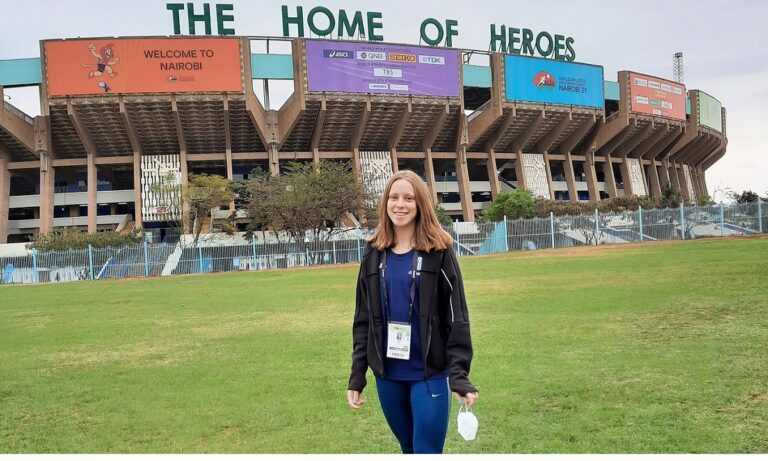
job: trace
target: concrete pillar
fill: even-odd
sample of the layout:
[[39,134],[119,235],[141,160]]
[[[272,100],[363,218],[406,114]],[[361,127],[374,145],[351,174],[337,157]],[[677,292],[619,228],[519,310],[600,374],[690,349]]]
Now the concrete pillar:
[[[226,172],[226,176],[228,180],[233,181],[234,179],[233,166],[232,153],[231,148],[226,148],[225,154]],[[235,202],[233,197],[229,204],[229,208],[230,212],[235,212]]]
[[586,159],[584,163],[584,170],[587,182],[588,189],[590,200],[595,201],[601,201],[598,184],[594,161],[594,155],[591,151],[586,154]]
[[392,168],[393,174],[397,173],[399,171],[398,162],[397,150],[394,148],[390,149]]
[[186,150],[182,149],[180,152],[180,166],[181,174],[182,196],[182,220],[184,233],[187,234],[191,232],[190,213],[190,205],[187,199],[188,181],[189,174],[187,156]]
[[361,164],[360,153],[359,148],[353,148],[353,155],[352,160],[353,164],[353,168],[356,177],[362,185],[362,169]]
[[141,157],[140,152],[136,151],[133,154],[133,176],[134,198],[134,228],[143,228],[142,212],[141,181]]
[[645,191],[644,190],[644,195],[648,196],[651,195],[650,190],[650,184],[647,177],[646,172],[645,165],[642,163],[642,159],[639,159],[640,168],[641,176]]
[[269,158],[270,172],[272,176],[279,176],[280,172],[279,167],[279,153],[277,144],[273,144],[269,146]]
[[668,189],[672,187],[672,183],[671,181],[669,160],[665,157],[661,162],[660,177],[660,181],[662,189]]
[[[10,171],[7,167],[8,159],[4,152],[0,151],[0,244],[8,243],[7,241],[9,230],[9,207],[10,185],[11,180],[10,175]],[[0,149],[4,149],[2,145],[0,145]]]
[[438,204],[438,200],[436,188],[436,184],[434,172],[434,165],[433,161],[431,148],[426,148],[425,151],[424,168],[426,179],[427,184],[431,194],[433,204]]
[[683,164],[680,164],[678,173],[681,186],[681,190],[683,197],[689,201],[692,204],[696,202],[696,196],[691,196],[689,187],[688,186],[688,179],[691,178],[686,178],[683,167]]
[[[39,218],[39,233],[46,233],[53,229],[55,169],[52,163],[54,156],[52,150],[52,143],[50,133],[50,122],[47,115],[34,118],[35,144],[35,150],[40,159],[40,195]],[[42,105],[44,109],[47,109],[47,100]]]
[[545,153],[543,156],[545,167],[547,178],[547,183],[551,199],[555,199],[554,187],[553,183],[553,179],[551,171],[549,154]]
[[97,173],[97,167],[95,163],[95,154],[89,153],[87,156],[87,202],[88,212],[87,216],[88,230],[89,235],[97,232],[97,188],[98,184]]
[[627,160],[627,155],[621,156],[622,160],[620,164],[620,169],[623,182],[624,186],[624,191],[625,195],[637,195],[637,191],[634,191],[634,188],[632,184],[630,171],[629,170]]
[[516,155],[515,164],[514,164],[516,176],[518,183],[518,189],[527,189],[528,187],[525,177],[524,163],[522,151],[518,151]]
[[661,197],[661,187],[659,175],[658,171],[658,167],[656,165],[653,159],[649,168],[651,184],[651,195],[657,197]]
[[701,186],[702,184],[702,189],[705,193],[707,195],[711,197],[711,196],[708,191],[707,184],[706,185],[705,171],[703,168],[699,167],[701,172],[700,176]]
[[496,160],[495,153],[494,149],[489,149],[489,157],[486,163],[489,179],[492,199],[496,198],[500,191],[500,185],[496,168]]
[[225,152],[226,172],[227,178],[228,180],[232,181],[234,176],[233,171],[233,166],[232,153],[231,149],[227,148]]
[[689,172],[691,184],[695,196],[694,199],[697,198],[702,195],[699,189],[698,183],[698,179],[694,168],[690,167],[689,168]]
[[462,147],[457,154],[455,165],[459,190],[460,198],[462,206],[463,217],[466,222],[475,221],[474,212],[472,203],[471,190],[468,173],[465,148]]
[[40,221],[39,233],[46,233],[53,229],[55,169],[52,165],[48,154],[44,152],[41,156],[40,183],[40,205],[39,209]]
[[571,203],[578,203],[579,201],[578,193],[575,182],[575,175],[572,160],[570,154],[566,154],[566,158],[563,163],[565,176]]
[[[352,157],[353,169],[356,179],[365,192],[365,185],[363,182],[361,162],[359,148],[356,147],[352,149],[353,153]],[[356,210],[357,214],[358,220],[361,224],[365,224],[367,221],[365,214],[365,209],[361,207]]]
[[686,196],[681,194],[683,194],[683,188],[682,188],[679,176],[680,176],[677,167],[676,163],[669,163],[670,173],[670,177],[672,188],[673,188],[680,192],[682,197]]
[[700,168],[698,166],[695,168],[697,172],[697,180],[698,186],[700,193],[701,196],[709,196],[708,192],[705,187],[703,179],[704,175]]
[[617,188],[615,179],[613,171],[611,159],[609,155],[605,155],[605,160],[602,166],[604,175],[605,191],[612,199],[618,196]]

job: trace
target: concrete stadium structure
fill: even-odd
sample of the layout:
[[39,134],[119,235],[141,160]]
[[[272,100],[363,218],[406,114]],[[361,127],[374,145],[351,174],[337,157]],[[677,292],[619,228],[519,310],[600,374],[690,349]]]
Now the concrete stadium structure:
[[[557,200],[595,200],[627,194],[659,195],[664,188],[675,188],[689,201],[708,194],[704,172],[724,155],[727,143],[724,108],[717,104],[719,123],[703,123],[702,106],[706,97],[710,121],[714,98],[701,91],[683,89],[685,115],[677,118],[633,111],[632,84],[641,75],[622,70],[615,80],[601,79],[601,108],[515,100],[507,96],[505,54],[480,51],[440,49],[457,53],[458,87],[455,96],[440,96],[311,90],[307,46],[313,40],[238,36],[241,91],[112,91],[100,80],[104,92],[89,94],[49,90],[55,74],[45,47],[52,43],[120,41],[120,38],[41,41],[41,58],[0,61],[0,89],[27,86],[40,86],[41,115],[31,118],[4,99],[0,114],[0,243],[24,241],[29,235],[61,226],[74,226],[89,231],[162,226],[147,208],[151,206],[149,157],[176,164],[182,185],[192,173],[218,174],[232,179],[245,178],[257,166],[277,176],[289,161],[349,160],[366,184],[381,183],[392,171],[407,168],[422,174],[435,200],[457,219],[471,221],[498,193],[522,187]],[[265,84],[263,101],[257,97],[253,82],[275,80],[293,81],[293,92],[280,109],[269,108],[269,87]],[[290,42],[292,54],[251,53],[251,44],[268,40]],[[104,77],[104,61],[100,59],[97,70],[83,70]],[[322,41],[330,47],[352,42]],[[164,41],[196,39],[162,37]],[[657,79],[669,89],[673,82]]]

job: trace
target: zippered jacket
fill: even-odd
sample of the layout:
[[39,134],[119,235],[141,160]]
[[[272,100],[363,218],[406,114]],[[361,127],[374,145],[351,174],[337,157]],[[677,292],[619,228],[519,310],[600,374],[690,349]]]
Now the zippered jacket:
[[[449,369],[449,389],[463,396],[470,392],[477,392],[468,377],[473,354],[468,313],[461,274],[455,253],[451,247],[445,250],[434,250],[428,253],[419,252],[423,258],[420,276],[420,333],[422,340],[422,353],[425,366],[425,379]],[[381,252],[368,244],[364,253],[359,272],[356,293],[356,305],[353,324],[353,348],[351,373],[348,389],[362,392],[367,383],[366,374],[368,367],[377,377],[385,377],[383,360],[384,354],[383,322],[379,278],[379,264]]]

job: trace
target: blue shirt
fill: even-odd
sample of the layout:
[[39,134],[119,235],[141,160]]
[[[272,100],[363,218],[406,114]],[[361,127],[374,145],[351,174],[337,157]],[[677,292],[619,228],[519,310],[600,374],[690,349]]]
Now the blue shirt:
[[[388,334],[386,320],[405,323],[410,322],[408,317],[410,297],[411,271],[414,265],[415,250],[402,254],[396,254],[390,248],[387,252],[387,263],[385,275],[385,281],[387,293],[389,299],[390,315],[387,315],[383,293],[381,298],[382,314],[385,319],[383,336],[384,340],[384,351],[386,351]],[[425,379],[425,368],[422,356],[422,340],[420,336],[420,305],[419,301],[420,285],[420,276],[415,279],[415,291],[413,311],[410,321],[411,329],[411,347],[409,361],[384,357],[384,366],[385,376],[390,379],[406,381],[416,381]],[[448,371],[429,378],[442,378],[448,376]]]

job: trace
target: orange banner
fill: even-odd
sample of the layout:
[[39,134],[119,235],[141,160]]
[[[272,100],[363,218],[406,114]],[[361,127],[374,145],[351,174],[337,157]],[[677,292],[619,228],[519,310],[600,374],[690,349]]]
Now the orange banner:
[[686,90],[684,85],[655,77],[634,73],[629,73],[630,83],[631,111],[639,113],[662,116],[680,120],[686,120]]
[[82,39],[44,42],[48,96],[87,95],[109,93],[207,92],[243,92],[240,40],[236,38],[154,38],[116,39]]

